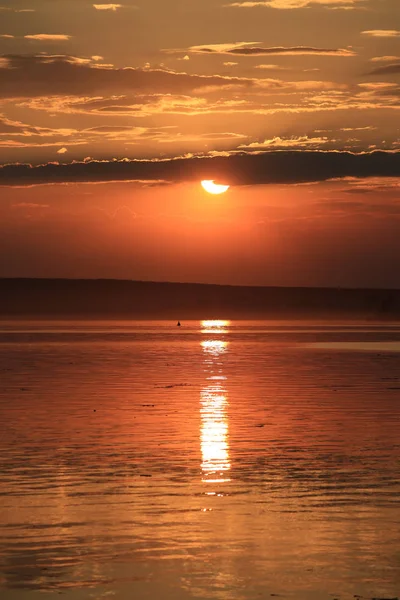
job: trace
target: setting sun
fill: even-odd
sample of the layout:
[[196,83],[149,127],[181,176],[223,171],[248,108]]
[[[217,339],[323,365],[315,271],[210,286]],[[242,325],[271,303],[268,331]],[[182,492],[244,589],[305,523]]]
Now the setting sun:
[[215,183],[214,180],[204,180],[200,182],[202,186],[208,193],[217,195],[220,194],[224,193],[228,190],[230,186],[228,185],[220,185]]

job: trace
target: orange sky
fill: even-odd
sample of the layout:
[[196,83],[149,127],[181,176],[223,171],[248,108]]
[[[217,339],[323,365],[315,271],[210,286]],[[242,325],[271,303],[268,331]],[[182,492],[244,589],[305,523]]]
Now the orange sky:
[[[399,77],[400,69],[400,8],[398,0],[271,0],[248,2],[225,0],[129,0],[120,4],[93,4],[84,0],[3,0],[0,6],[0,165],[16,164],[0,167],[0,276],[100,277],[284,285],[400,286],[400,194]],[[209,196],[199,185],[201,178],[213,178],[232,185],[222,197]]]

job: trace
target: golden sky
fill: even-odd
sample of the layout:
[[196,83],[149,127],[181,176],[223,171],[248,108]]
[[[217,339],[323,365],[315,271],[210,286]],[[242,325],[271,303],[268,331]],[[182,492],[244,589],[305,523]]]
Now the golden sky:
[[[114,277],[276,285],[346,285],[399,286],[400,244],[396,231],[400,226],[400,104],[400,5],[398,0],[143,0],[95,4],[82,0],[2,0],[0,7],[0,165],[0,276]],[[232,186],[222,197],[211,197],[198,186],[201,179],[213,179]]]

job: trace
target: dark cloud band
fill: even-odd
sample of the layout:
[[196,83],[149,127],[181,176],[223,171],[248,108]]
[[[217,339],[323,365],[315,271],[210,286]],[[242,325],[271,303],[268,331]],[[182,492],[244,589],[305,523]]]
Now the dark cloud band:
[[0,166],[0,186],[17,186],[84,182],[89,183],[144,180],[149,181],[180,182],[212,179],[233,185],[290,184],[325,181],[333,178],[354,177],[360,178],[373,177],[393,177],[400,176],[400,152],[389,152],[379,151],[368,153],[355,154],[348,152],[296,151],[280,151],[282,152],[245,153],[222,156],[181,158],[164,160],[149,160],[93,161],[75,162],[66,164],[52,163],[36,166],[21,164],[12,164]]

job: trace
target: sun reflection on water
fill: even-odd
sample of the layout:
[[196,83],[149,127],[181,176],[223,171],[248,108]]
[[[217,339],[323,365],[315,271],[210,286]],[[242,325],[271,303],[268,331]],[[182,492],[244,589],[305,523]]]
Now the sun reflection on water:
[[[228,403],[225,386],[226,378],[223,374],[223,367],[222,356],[227,352],[228,342],[221,340],[203,340],[201,344],[204,354],[204,359],[206,378],[207,383],[200,393],[201,410],[201,428],[200,433],[202,460],[201,466],[204,482],[230,482],[229,473],[231,467],[229,453],[229,430],[227,412]],[[225,321],[209,322],[202,321],[202,327],[206,323],[216,323],[214,332],[220,328],[220,323],[229,323]]]
[[228,320],[202,320],[201,323],[201,333],[211,333],[213,334],[228,333],[228,328],[231,322]]

